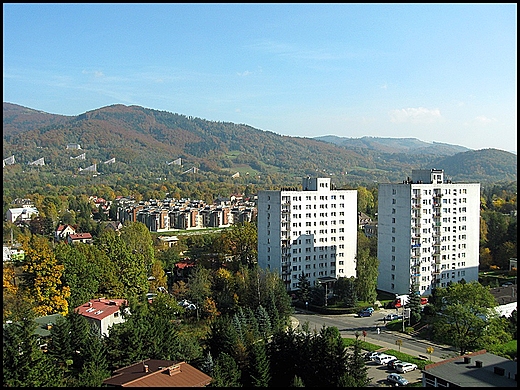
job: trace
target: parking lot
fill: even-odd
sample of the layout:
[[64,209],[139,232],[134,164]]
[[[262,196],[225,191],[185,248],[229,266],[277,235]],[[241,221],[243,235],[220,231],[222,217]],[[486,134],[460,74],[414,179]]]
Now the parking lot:
[[[365,363],[368,368],[368,372],[367,373],[369,378],[372,378],[370,385],[372,387],[392,387],[392,385],[386,381],[387,375],[391,373],[396,371],[388,369],[386,364],[380,365],[370,361]],[[422,374],[421,370],[417,369],[416,370],[408,372],[404,374],[400,374],[410,382],[410,384],[422,381]]]

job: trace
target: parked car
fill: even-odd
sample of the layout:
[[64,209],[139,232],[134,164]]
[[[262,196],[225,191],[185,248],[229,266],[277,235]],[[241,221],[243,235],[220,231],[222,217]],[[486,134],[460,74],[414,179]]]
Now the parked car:
[[388,362],[393,360],[397,360],[398,359],[394,356],[392,355],[382,354],[375,357],[374,360],[377,364],[383,365],[388,363]]
[[392,314],[387,314],[383,319],[387,321],[391,321],[399,319],[403,318],[402,317],[402,315],[395,314],[391,313]]
[[366,310],[369,311],[373,313],[374,312],[374,308],[372,307],[368,307],[362,310]]
[[382,354],[381,352],[369,352],[365,354],[365,360],[369,360],[373,361],[375,357],[376,357]]
[[398,359],[394,359],[396,360],[391,360],[387,363],[387,367],[392,370],[395,370],[395,366],[398,364],[402,363],[404,362]]
[[402,362],[402,363],[396,365],[395,367],[396,371],[402,373],[406,373],[410,371],[415,371],[413,370],[417,369],[417,365],[413,363],[406,362]]
[[505,287],[512,286],[514,284],[511,282],[506,282],[504,283],[500,286]]
[[402,376],[398,374],[394,373],[392,373],[387,376],[387,381],[396,386],[405,386],[410,382]]
[[368,310],[364,309],[362,310],[358,313],[359,318],[360,317],[368,317],[372,316],[372,312]]

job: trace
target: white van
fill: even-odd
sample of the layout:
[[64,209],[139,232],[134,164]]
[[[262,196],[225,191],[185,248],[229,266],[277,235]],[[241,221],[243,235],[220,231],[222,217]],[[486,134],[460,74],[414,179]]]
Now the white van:
[[394,356],[392,355],[382,354],[380,355],[375,357],[374,361],[378,364],[382,365],[386,365],[389,361],[398,359]]

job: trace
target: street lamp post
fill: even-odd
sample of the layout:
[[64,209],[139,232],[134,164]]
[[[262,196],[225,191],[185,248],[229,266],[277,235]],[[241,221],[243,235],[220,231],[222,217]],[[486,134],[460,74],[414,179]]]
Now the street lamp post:
[[329,283],[325,282],[325,307],[327,307],[327,284]]

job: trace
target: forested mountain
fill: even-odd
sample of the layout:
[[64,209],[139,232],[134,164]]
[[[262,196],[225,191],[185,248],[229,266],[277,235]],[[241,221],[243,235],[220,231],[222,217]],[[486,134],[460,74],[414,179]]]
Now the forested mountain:
[[[338,187],[400,181],[411,175],[412,169],[425,168],[444,169],[448,177],[455,181],[474,181],[483,182],[516,181],[517,162],[515,154],[495,149],[471,150],[459,146],[436,143],[430,144],[414,139],[395,139],[366,137],[356,140],[328,136],[312,138],[284,136],[254,128],[245,124],[218,122],[136,106],[112,105],[74,116],[55,115],[4,102],[3,107],[3,159],[14,155],[18,169],[11,166],[4,167],[4,176],[11,171],[35,170],[27,164],[43,157],[46,165],[38,168],[38,172],[52,172],[54,178],[64,174],[68,180],[90,164],[97,164],[97,171],[103,175],[134,175],[142,177],[159,177],[178,178],[192,167],[199,168],[200,179],[224,182],[252,183],[265,187],[283,185],[300,185],[302,176],[319,175],[331,177]],[[66,150],[67,143],[80,143],[81,150]],[[81,153],[85,153],[85,160],[74,159]],[[117,162],[109,165],[102,163],[113,158]],[[179,158],[183,166],[169,163]]]

